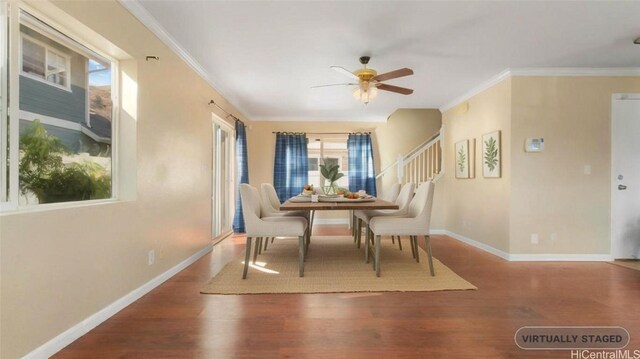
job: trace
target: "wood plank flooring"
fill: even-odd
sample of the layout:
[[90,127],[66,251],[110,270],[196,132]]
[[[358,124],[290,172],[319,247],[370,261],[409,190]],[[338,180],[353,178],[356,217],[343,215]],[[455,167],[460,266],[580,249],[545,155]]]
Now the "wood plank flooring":
[[[389,293],[295,294],[228,296],[199,294],[200,287],[223,267],[226,262],[244,250],[244,236],[233,236],[218,244],[212,252],[58,353],[55,358],[453,358],[571,358],[567,351],[522,351],[513,342],[514,332],[522,326],[575,325],[622,326],[630,332],[631,340],[628,349],[640,349],[640,272],[606,263],[558,262],[535,263],[508,262],[445,236],[433,236],[432,244],[434,255],[458,274],[478,287],[477,291]],[[317,226],[316,235],[345,235],[350,232],[343,226]]]

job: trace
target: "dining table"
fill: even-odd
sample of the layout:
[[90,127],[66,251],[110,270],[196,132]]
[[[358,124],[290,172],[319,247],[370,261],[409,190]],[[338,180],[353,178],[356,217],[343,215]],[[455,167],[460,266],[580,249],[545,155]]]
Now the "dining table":
[[303,201],[295,200],[295,197],[286,201],[280,206],[280,210],[287,211],[305,211],[328,210],[371,210],[400,209],[397,204],[374,197],[362,199],[357,199],[351,200],[341,197],[322,199],[317,202]]
[[[310,196],[307,197],[299,195],[291,198],[287,200],[280,206],[280,210],[285,211],[307,211],[309,214],[309,227],[312,228],[315,211],[336,210],[347,210],[351,211],[360,210],[395,210],[400,209],[398,205],[392,202],[386,201],[379,198],[370,196],[358,199],[350,199],[342,197],[320,196],[318,202],[312,202]],[[349,216],[353,219],[353,215]]]
[[[354,216],[352,211],[359,210],[395,210],[400,209],[398,205],[392,202],[386,201],[376,197],[371,196],[355,199],[333,196],[318,196],[318,201],[312,201],[310,196],[297,195],[287,200],[280,206],[280,211],[305,211],[309,220],[309,229],[307,237],[307,244],[305,250],[305,257],[311,242],[311,236],[313,225],[315,211],[340,210],[350,210],[352,234],[356,239],[356,226],[354,226]],[[365,248],[365,258],[368,258],[372,248]],[[358,248],[361,246],[358,240]]]

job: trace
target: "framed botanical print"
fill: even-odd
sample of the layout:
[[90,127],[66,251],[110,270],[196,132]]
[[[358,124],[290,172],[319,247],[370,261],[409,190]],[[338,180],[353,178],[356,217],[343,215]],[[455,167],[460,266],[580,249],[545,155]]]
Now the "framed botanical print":
[[469,164],[470,160],[469,155],[469,140],[466,139],[455,143],[455,177],[461,179],[466,179],[470,178],[470,168]]
[[483,177],[488,178],[501,178],[501,131],[493,131],[495,132],[488,133],[482,136],[482,151],[483,173]]

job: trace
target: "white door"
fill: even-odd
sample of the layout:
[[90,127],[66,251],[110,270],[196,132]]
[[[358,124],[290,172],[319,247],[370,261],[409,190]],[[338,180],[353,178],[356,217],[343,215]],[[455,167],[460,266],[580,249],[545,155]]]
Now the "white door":
[[232,231],[232,220],[234,204],[233,187],[233,180],[234,170],[233,163],[234,143],[233,139],[235,138],[232,128],[222,120],[214,118],[213,127],[213,152],[212,195],[212,238],[224,236]]
[[614,95],[612,102],[612,220],[612,257],[617,258],[640,258],[640,94],[634,95]]

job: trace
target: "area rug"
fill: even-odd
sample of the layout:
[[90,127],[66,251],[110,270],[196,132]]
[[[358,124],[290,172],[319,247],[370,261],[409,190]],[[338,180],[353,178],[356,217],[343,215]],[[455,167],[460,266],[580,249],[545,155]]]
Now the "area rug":
[[402,251],[389,240],[383,240],[381,247],[381,277],[376,277],[371,262],[367,265],[364,260],[364,248],[357,249],[351,237],[312,237],[304,269],[304,277],[298,277],[298,239],[276,239],[274,243],[270,243],[267,251],[259,255],[255,264],[251,263],[247,279],[242,279],[244,254],[231,261],[200,290],[204,294],[254,294],[277,293],[320,293],[353,292],[419,291],[472,290],[477,288],[459,276],[434,257],[435,278],[429,274],[427,254],[420,248],[420,264],[413,260],[408,239]]
[[629,260],[616,260],[609,263],[616,265],[640,271],[640,260],[637,260],[631,259]]

